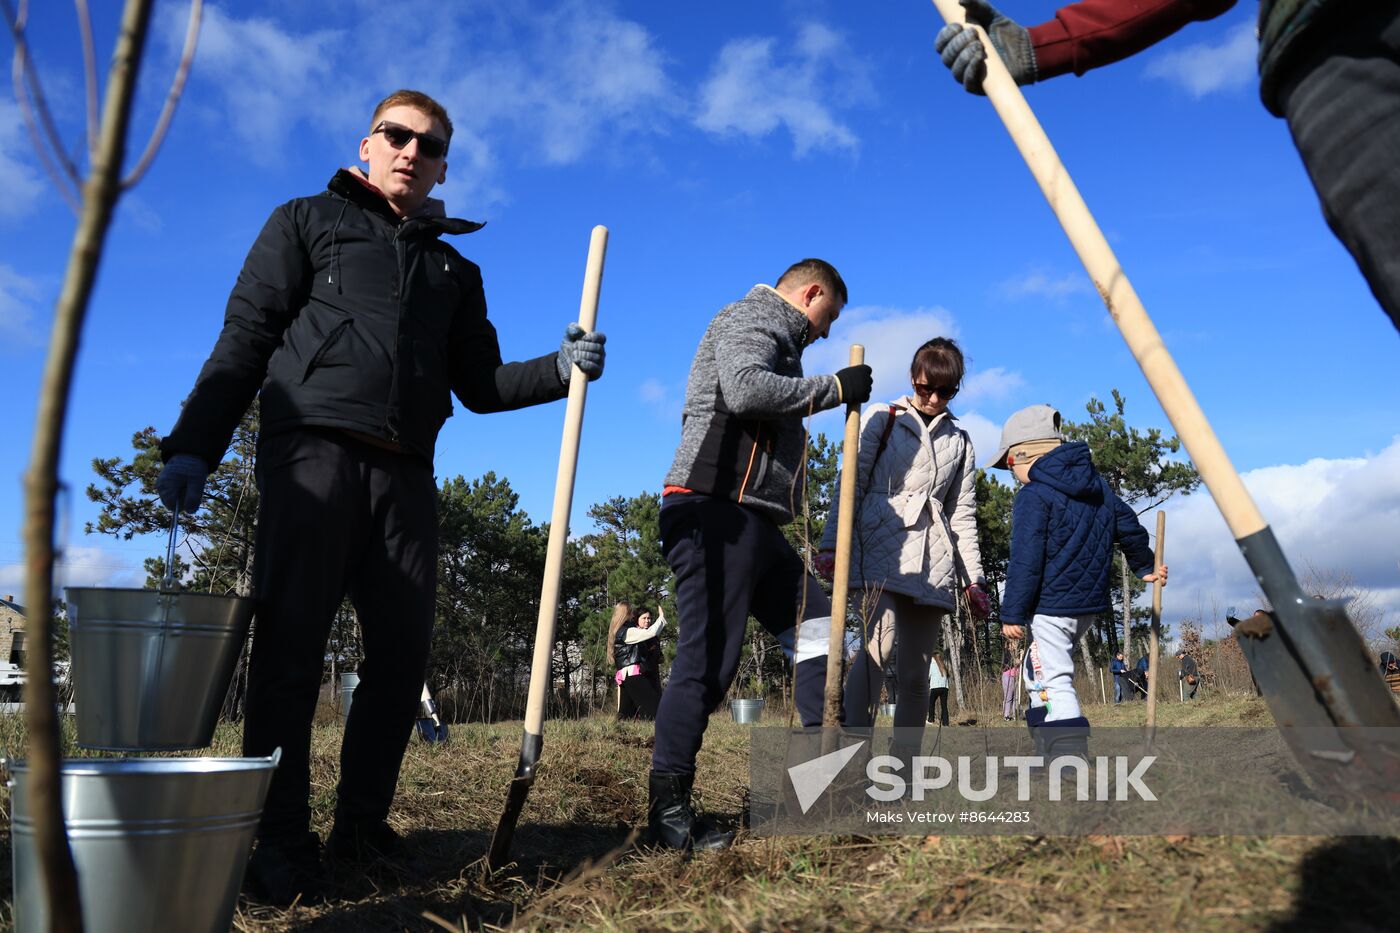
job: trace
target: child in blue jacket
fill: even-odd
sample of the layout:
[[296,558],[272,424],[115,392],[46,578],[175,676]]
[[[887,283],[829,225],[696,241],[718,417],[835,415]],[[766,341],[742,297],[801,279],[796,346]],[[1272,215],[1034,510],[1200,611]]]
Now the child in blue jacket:
[[1083,716],[1072,683],[1074,645],[1100,613],[1108,612],[1114,542],[1122,548],[1131,569],[1146,582],[1166,581],[1167,566],[1153,573],[1154,557],[1145,528],[1096,471],[1087,444],[1062,439],[1059,412],[1044,404],[1016,411],[1004,425],[1001,447],[988,467],[1010,470],[1022,485],[1013,505],[1011,552],[1001,610],[1004,636],[1021,638],[1024,628],[1030,627],[1030,643],[1021,671],[1032,703],[1025,715],[1038,752],[1048,760],[1063,755],[1087,756],[1088,720]]

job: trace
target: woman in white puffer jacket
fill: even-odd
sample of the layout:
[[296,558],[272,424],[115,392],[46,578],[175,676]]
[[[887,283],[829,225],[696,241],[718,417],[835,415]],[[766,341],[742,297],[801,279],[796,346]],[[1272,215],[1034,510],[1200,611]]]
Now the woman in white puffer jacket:
[[[856,492],[857,513],[852,545],[850,587],[865,596],[860,605],[868,615],[867,651],[854,662],[845,689],[845,726],[870,726],[882,681],[880,674],[897,640],[896,675],[898,686],[894,726],[922,728],[928,708],[928,669],[944,613],[953,611],[960,591],[966,591],[973,612],[984,616],[988,608],[977,537],[975,490],[975,456],[969,435],[957,426],[947,404],[957,393],[964,374],[963,354],[952,339],[937,337],[923,344],[914,356],[910,372],[913,393],[883,406],[870,405],[862,417]],[[833,501],[816,563],[818,571],[830,579],[834,561],[838,503]]]

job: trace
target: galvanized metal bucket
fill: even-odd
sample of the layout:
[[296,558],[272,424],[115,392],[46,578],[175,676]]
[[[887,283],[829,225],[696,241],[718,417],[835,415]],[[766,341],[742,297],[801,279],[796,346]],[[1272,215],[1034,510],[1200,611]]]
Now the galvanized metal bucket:
[[731,716],[735,723],[750,724],[760,721],[766,701],[761,699],[736,699],[730,701]]
[[339,699],[343,723],[348,721],[348,717],[353,699],[353,694],[360,681],[358,673],[351,672],[340,674]]
[[254,601],[248,597],[220,596],[172,590],[100,588],[68,588],[72,673],[77,716],[77,744],[86,748],[116,751],[161,751],[208,747],[253,615]]
[[879,706],[880,714],[891,719],[894,717],[896,709],[896,703],[884,703]]
[[[70,759],[63,762],[61,778],[67,834],[77,868],[80,900],[87,930],[105,933],[148,933],[154,931],[226,933],[231,925],[251,845],[272,775],[281,755],[280,749],[268,758]],[[49,915],[36,852],[25,762],[4,762],[10,774],[15,929],[19,933],[48,930]]]

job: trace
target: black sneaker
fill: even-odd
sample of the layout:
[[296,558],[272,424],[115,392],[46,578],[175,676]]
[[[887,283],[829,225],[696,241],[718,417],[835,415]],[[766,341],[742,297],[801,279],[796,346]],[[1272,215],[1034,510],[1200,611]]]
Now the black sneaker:
[[320,903],[325,897],[325,880],[320,860],[320,841],[314,833],[260,839],[256,844],[246,868],[243,890],[249,898],[260,903],[283,907],[296,903],[309,904]]

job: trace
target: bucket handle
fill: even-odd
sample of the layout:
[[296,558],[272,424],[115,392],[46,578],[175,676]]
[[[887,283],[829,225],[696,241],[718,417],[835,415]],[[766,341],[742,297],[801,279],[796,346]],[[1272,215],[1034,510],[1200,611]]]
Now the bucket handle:
[[165,575],[159,588],[163,591],[171,591],[176,588],[174,579],[175,559],[177,544],[178,526],[181,513],[178,501],[172,510],[172,519],[166,552]]

